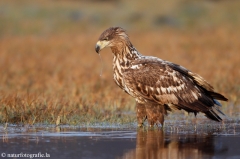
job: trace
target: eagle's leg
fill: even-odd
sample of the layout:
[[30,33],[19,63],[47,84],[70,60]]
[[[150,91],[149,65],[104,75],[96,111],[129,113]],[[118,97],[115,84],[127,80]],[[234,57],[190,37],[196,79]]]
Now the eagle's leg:
[[146,119],[147,115],[145,105],[140,103],[136,102],[136,109],[137,115],[138,127],[142,127],[144,122]]
[[164,107],[161,106],[161,105],[150,103],[149,102],[146,106],[147,117],[148,121],[150,127],[153,127],[155,124],[160,123],[163,128],[164,122]]

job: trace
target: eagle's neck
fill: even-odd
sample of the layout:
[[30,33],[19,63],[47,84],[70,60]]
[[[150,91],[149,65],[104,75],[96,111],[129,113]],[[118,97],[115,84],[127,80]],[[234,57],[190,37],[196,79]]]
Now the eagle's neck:
[[135,48],[132,44],[130,45],[126,45],[123,47],[111,47],[112,52],[114,56],[113,59],[113,65],[116,64],[114,65],[118,65],[123,69],[128,68],[131,62],[142,57],[142,56]]
[[112,52],[114,56],[113,59],[113,71],[114,79],[116,83],[119,87],[123,89],[127,92],[125,89],[126,89],[123,78],[123,74],[124,70],[130,67],[132,61],[133,61],[142,57],[144,57],[131,45],[125,45],[125,47],[120,47],[122,48],[116,47],[111,47]]

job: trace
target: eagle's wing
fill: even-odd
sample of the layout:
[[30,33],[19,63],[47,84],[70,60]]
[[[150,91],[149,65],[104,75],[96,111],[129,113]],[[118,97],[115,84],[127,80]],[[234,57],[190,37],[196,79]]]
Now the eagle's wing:
[[[130,69],[125,70],[123,74],[124,81],[128,91],[132,93],[132,95],[140,99],[156,102],[162,105],[166,104],[169,105],[173,105],[179,109],[183,109],[187,111],[196,113],[200,111],[201,112],[208,112],[215,103],[214,100],[208,92],[213,90],[212,86],[207,83],[202,77],[192,73],[183,67],[174,64],[157,58],[152,57],[152,58],[139,59],[133,62],[129,68]],[[199,76],[196,80],[194,76]]]

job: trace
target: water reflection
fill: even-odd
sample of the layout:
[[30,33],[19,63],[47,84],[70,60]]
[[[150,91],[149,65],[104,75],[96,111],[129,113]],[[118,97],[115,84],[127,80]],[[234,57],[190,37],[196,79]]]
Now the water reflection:
[[189,158],[193,159],[198,158],[204,158],[208,157],[213,156],[214,152],[214,138],[210,135],[202,136],[196,135],[198,134],[192,135],[183,135],[171,134],[165,135],[163,131],[162,130],[158,130],[144,131],[141,130],[137,132],[136,147],[136,149],[133,149],[125,153],[121,158],[126,158],[149,159],[158,158],[167,159],[182,158],[184,159]]
[[190,159],[207,158],[240,158],[240,154],[239,150],[240,144],[240,134],[231,135],[231,134],[226,135],[225,132],[213,135],[213,133],[206,133],[208,132],[198,134],[191,132],[171,132],[159,130],[133,129],[113,129],[81,128],[70,129],[68,128],[60,128],[46,129],[42,128],[23,131],[16,131],[16,130],[5,132],[2,131],[0,126],[0,137],[1,141],[0,148],[0,153],[10,154],[23,152],[24,153],[48,153],[53,158],[69,158],[73,159],[78,158],[97,158],[99,159],[104,158],[133,159],[156,159],[154,158],[173,159],[177,158],[182,159],[192,158]]

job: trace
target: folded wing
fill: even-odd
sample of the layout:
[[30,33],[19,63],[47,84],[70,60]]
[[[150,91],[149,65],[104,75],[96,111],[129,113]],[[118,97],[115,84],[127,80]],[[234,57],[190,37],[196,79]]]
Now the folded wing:
[[200,76],[191,72],[183,67],[157,58],[149,58],[141,59],[134,61],[129,69],[125,70],[123,75],[125,84],[129,91],[130,89],[132,93],[137,98],[159,103],[161,105],[169,105],[173,106],[178,109],[183,109],[189,112],[197,113],[202,112],[206,114],[206,116],[214,120],[221,121],[221,119],[218,115],[217,112],[222,112],[216,107],[217,113],[215,109],[214,105],[218,103],[216,99],[227,100],[223,95],[213,92],[213,87],[209,84]]

